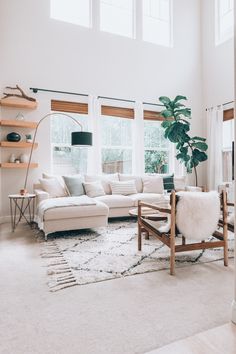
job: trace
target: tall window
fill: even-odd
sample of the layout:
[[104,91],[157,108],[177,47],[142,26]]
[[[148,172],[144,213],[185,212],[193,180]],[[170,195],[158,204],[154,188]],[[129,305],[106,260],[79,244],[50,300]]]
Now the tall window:
[[234,17],[234,1],[232,0],[215,0],[216,6],[215,4],[216,12],[216,44],[219,44],[233,37]]
[[[53,173],[62,175],[65,174],[87,173],[87,166],[88,152],[86,147],[75,147],[71,146],[71,132],[80,130],[80,127],[68,117],[60,115],[51,117],[51,141],[52,151]],[[82,125],[84,130],[88,130],[88,120],[87,118],[88,108],[87,104],[83,104],[71,102],[52,100],[51,108],[54,113],[58,112],[67,113],[79,121]]]
[[171,4],[171,0],[143,0],[143,40],[149,42],[154,43],[159,45],[171,47],[172,45],[172,19]]
[[124,173],[132,173],[132,132],[134,113],[134,109],[112,107],[108,106],[102,106],[101,126],[102,144],[102,173],[113,173],[117,172]]
[[100,30],[123,36],[134,38],[134,0],[100,0]]
[[234,121],[233,117],[234,117],[233,109],[229,109],[224,111],[223,132],[223,153],[222,151],[223,157],[223,181],[226,182],[231,182],[232,180],[232,143],[234,140]]
[[91,2],[90,0],[51,0],[51,18],[58,20],[64,21],[70,23],[79,25],[87,27],[91,27],[91,10],[90,6]]
[[144,146],[145,152],[144,150],[145,162],[145,173],[167,173],[171,171],[169,171],[170,159],[170,143],[164,136],[164,130],[161,126],[162,120],[163,120],[160,116],[158,112],[150,111],[144,111]]

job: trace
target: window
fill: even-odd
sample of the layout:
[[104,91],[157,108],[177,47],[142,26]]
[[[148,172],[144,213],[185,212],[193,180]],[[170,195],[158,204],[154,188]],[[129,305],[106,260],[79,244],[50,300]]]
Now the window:
[[102,142],[102,173],[113,173],[117,172],[124,173],[132,173],[132,132],[134,113],[133,109],[113,107],[106,106],[102,106],[101,128]]
[[91,19],[90,12],[91,14],[90,4],[90,0],[51,0],[51,18],[58,20],[64,21],[70,23],[87,27],[91,27]]
[[171,4],[171,0],[143,0],[143,40],[149,42],[154,43],[159,45],[171,47],[172,45],[172,27]]
[[162,120],[163,120],[160,116],[158,112],[148,111],[144,111],[144,145],[145,167],[145,173],[167,173],[171,171],[169,171],[170,159],[170,143],[164,136],[164,130],[161,126]]
[[[53,173],[61,175],[65,174],[86,173],[87,171],[87,165],[88,151],[86,147],[75,147],[71,146],[71,132],[80,130],[80,127],[68,117],[60,115],[51,117],[51,137],[52,155]],[[82,125],[84,130],[88,130],[88,121],[87,116],[88,108],[87,104],[83,104],[72,102],[56,101],[52,99],[51,108],[54,113],[58,112],[67,113],[79,121]]]
[[216,44],[219,44],[233,37],[234,17],[233,4],[233,0],[215,0],[216,2]]
[[100,0],[100,30],[123,36],[134,38],[134,21],[133,23],[134,4],[133,0]]
[[232,143],[234,140],[234,128],[233,109],[224,110],[223,134],[223,153],[222,151],[223,157],[223,182],[231,182],[232,180]]

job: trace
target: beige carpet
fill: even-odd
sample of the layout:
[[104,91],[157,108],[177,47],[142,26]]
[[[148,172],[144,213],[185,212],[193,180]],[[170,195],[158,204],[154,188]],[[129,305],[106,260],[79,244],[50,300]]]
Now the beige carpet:
[[74,287],[69,290],[52,293],[48,292],[47,283],[46,268],[42,266],[42,260],[40,256],[40,244],[36,242],[34,236],[27,226],[23,226],[16,230],[15,234],[9,233],[10,225],[2,225],[1,230],[0,267],[1,271],[0,284],[0,353],[10,354],[123,354],[144,353],[174,341],[228,322],[230,318],[231,302],[233,298],[233,263],[227,269],[222,265],[222,261],[179,268],[176,277],[170,277],[166,271],[155,272],[86,285]]
[[[54,292],[77,285],[81,285],[151,272],[164,270],[169,271],[170,263],[170,249],[152,235],[148,241],[143,238],[142,247],[142,251],[137,251],[137,221],[134,219],[114,219],[110,221],[108,227],[103,227],[94,229],[59,232],[50,235],[46,243],[43,235],[37,238],[42,241],[42,249],[41,256],[44,260],[47,267],[48,281],[47,281],[50,291]],[[195,265],[197,263],[205,263],[212,262],[223,259],[223,248],[212,248],[214,249],[197,250],[186,252],[177,253],[175,261],[176,269],[180,267]],[[228,241],[229,257],[234,257],[234,234],[228,233]],[[181,244],[183,238],[177,236],[175,244]],[[209,240],[215,239],[211,237]]]

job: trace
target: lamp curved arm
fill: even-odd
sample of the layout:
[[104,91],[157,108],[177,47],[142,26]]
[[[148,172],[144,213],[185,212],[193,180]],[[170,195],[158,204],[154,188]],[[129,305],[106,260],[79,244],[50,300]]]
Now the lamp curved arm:
[[67,114],[68,113],[63,113],[57,112],[59,113],[54,112],[56,113],[49,113],[45,115],[45,116],[41,118],[37,124],[34,134],[32,143],[32,147],[31,147],[29,159],[27,167],[26,175],[24,185],[24,190],[26,190],[27,183],[28,179],[29,170],[32,157],[33,151],[34,146],[38,129],[40,124],[47,118],[51,116],[57,115],[56,116],[60,115],[65,116],[71,119],[77,124],[80,126],[82,132],[83,130],[82,124],[73,117],[72,116]]

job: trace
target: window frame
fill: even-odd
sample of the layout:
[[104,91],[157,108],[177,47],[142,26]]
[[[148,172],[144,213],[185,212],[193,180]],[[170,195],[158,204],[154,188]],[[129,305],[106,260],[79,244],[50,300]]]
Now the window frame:
[[[169,48],[173,48],[173,20],[174,22],[173,15],[173,0],[168,0],[169,2],[169,19],[170,20],[166,21],[160,19],[156,19],[156,20],[168,23],[169,29],[169,43],[167,44],[162,44],[158,42],[151,41],[146,39],[144,39],[144,16],[143,1],[145,1],[146,0],[142,0],[142,41],[143,41],[150,44],[157,45],[163,47]],[[158,1],[160,0],[155,0]],[[151,17],[153,16],[148,16]]]
[[[223,0],[215,0],[215,45],[217,46],[224,43],[233,38],[234,24],[233,22],[232,25],[232,29],[227,32],[223,33],[221,33],[221,23],[222,17],[220,13],[220,2]],[[233,4],[233,8],[230,11],[234,12],[234,6]],[[232,3],[234,4],[234,2]]]
[[136,38],[137,29],[136,12],[137,8],[136,3],[136,1],[132,0],[132,32],[131,36],[118,33],[107,31],[109,30],[103,30],[102,27],[102,23],[101,8],[102,0],[99,0],[99,31],[103,33],[108,33],[112,35],[118,36],[124,38],[131,39],[135,40]]

